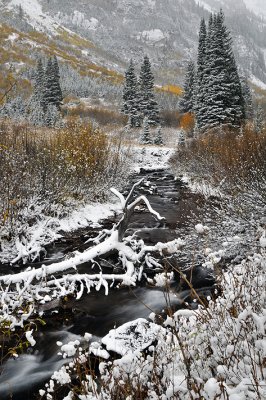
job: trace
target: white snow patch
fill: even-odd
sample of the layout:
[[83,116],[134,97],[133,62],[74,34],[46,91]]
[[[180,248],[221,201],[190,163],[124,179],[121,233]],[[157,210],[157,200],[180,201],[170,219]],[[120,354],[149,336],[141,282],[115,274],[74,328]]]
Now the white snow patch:
[[249,10],[261,17],[262,16],[266,17],[266,5],[265,0],[244,0],[244,2]]
[[52,33],[56,33],[56,29],[58,26],[53,19],[53,18],[47,15],[42,11],[42,7],[38,0],[11,0],[7,7],[11,10],[20,6],[22,6],[23,12],[28,15],[29,19],[29,23],[36,29],[42,31],[46,29]]
[[264,90],[266,90],[266,84],[259,79],[253,75],[251,75],[249,79],[250,79],[251,83],[260,88]]
[[27,331],[25,334],[27,340],[33,348],[34,345],[35,347],[36,342],[34,338],[33,337],[32,332],[33,334],[33,330],[29,330],[31,331]]
[[149,322],[142,318],[124,324],[118,328],[112,330],[102,339],[102,343],[106,346],[107,350],[112,351],[123,356],[132,353],[136,351],[142,351],[152,345],[152,344],[157,338],[160,332],[164,332],[165,329],[156,324]]
[[88,226],[98,226],[98,222],[111,216],[117,212],[121,212],[121,206],[118,202],[114,203],[109,202],[102,204],[99,203],[83,205],[78,206],[74,211],[69,212],[69,216],[62,218],[52,218],[43,214],[40,210],[38,222],[32,226],[25,225],[23,237],[17,237],[16,240],[10,242],[2,241],[2,251],[0,254],[0,261],[5,262],[11,262],[14,264],[21,260],[27,261],[30,257],[33,260],[38,258],[40,252],[44,246],[49,244],[62,237],[61,233],[74,231],[80,228],[84,228]]
[[190,189],[193,193],[201,193],[205,198],[214,197],[222,198],[224,197],[223,193],[221,189],[223,182],[221,182],[219,186],[215,187],[213,186],[209,183],[205,181],[198,181],[186,175],[184,175],[181,179]]
[[199,234],[203,234],[209,231],[209,228],[208,227],[203,225],[199,223],[199,225],[198,223],[195,227],[196,232]]
[[13,44],[19,37],[19,35],[14,32],[15,33],[10,34],[6,40],[7,41],[9,41]]
[[138,36],[138,39],[140,39],[150,43],[155,43],[168,38],[170,36],[166,33],[164,33],[159,29],[151,29],[153,30],[145,31],[141,32]]
[[170,157],[174,154],[175,149],[166,147],[148,146],[144,147],[136,147],[132,149],[133,157],[135,161],[135,165],[134,169],[136,173],[142,168],[146,170],[156,170],[165,169],[169,167],[169,161]]
[[210,5],[205,2],[206,1],[200,0],[196,0],[197,4],[205,9],[210,12],[214,12],[214,11],[210,6]]

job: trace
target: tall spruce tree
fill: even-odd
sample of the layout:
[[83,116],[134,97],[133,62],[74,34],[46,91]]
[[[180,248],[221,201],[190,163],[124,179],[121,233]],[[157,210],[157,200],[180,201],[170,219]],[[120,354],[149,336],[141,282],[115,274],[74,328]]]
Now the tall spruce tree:
[[154,90],[154,78],[153,74],[151,70],[151,65],[148,56],[145,56],[141,66],[140,77],[139,83],[140,81],[140,110],[142,114],[143,118],[147,117],[149,125],[155,125],[159,124],[159,110],[158,105],[155,99]]
[[185,78],[184,91],[182,98],[180,102],[180,107],[181,111],[185,113],[194,111],[194,105],[195,83],[195,66],[193,62],[189,62],[188,64]]
[[135,68],[132,60],[131,60],[128,68],[125,74],[125,82],[123,92],[123,103],[122,112],[128,116],[128,125],[131,127],[135,127],[140,126],[140,122],[139,107],[137,99],[138,95],[138,85],[137,78],[135,72]]
[[143,126],[142,131],[140,137],[140,143],[143,144],[152,144],[152,140],[150,135],[149,120],[147,116],[145,116],[143,122]]
[[198,64],[197,69],[199,72],[196,99],[197,97],[196,114],[197,125],[200,130],[208,129],[223,125],[235,127],[239,127],[245,116],[245,106],[240,79],[238,73],[236,64],[232,49],[232,42],[230,34],[224,24],[224,15],[222,11],[218,13],[210,16],[206,38],[206,49],[204,57],[204,66],[202,69],[202,64]]
[[53,88],[55,100],[53,104],[59,109],[62,104],[63,98],[62,92],[60,84],[60,71],[57,58],[55,55],[52,61],[53,70],[54,78]]
[[203,97],[202,86],[203,78],[205,70],[206,54],[207,27],[204,18],[202,18],[200,25],[199,38],[198,49],[197,64],[195,80],[194,85],[194,106],[196,117],[197,122],[197,126],[204,124],[201,120],[202,115],[201,115],[200,111],[203,106],[204,96]]
[[58,101],[57,96],[57,81],[55,69],[53,63],[51,56],[48,60],[45,71],[45,78],[44,99],[44,110],[46,111],[48,107],[48,105],[53,104],[51,105],[56,105],[57,101]]

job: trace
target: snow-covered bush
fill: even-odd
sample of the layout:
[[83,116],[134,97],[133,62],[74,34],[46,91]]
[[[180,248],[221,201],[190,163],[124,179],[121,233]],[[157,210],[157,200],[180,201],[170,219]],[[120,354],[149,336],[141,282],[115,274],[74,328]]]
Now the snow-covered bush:
[[[265,321],[266,317],[265,300],[265,287],[266,255],[264,249],[260,253],[248,258],[239,265],[223,273],[220,283],[222,294],[215,300],[210,299],[207,307],[200,306],[196,311],[180,310],[167,317],[163,323],[164,329],[158,330],[157,344],[149,347],[148,352],[130,351],[115,361],[102,360],[99,366],[99,375],[96,380],[94,371],[90,368],[90,375],[86,372],[90,363],[89,351],[79,353],[69,365],[74,366],[78,362],[80,367],[75,370],[71,369],[69,376],[68,387],[71,387],[69,398],[97,400],[122,399],[159,399],[163,400],[178,399],[202,399],[217,400],[264,399],[266,395],[265,369]],[[52,380],[53,389],[64,384],[54,374]],[[44,389],[41,393],[45,399],[53,399],[53,393]],[[77,370],[79,373],[78,379],[82,382],[82,388],[74,385],[77,377]],[[104,360],[103,354],[98,356]],[[155,314],[150,316],[155,320]]]
[[3,120],[0,127],[0,168],[1,172],[0,189],[0,241],[2,246],[15,235],[23,235],[24,230],[23,226],[33,225],[44,215],[56,216],[62,205],[66,205],[74,201],[82,202],[100,200],[104,199],[110,186],[116,185],[120,187],[123,183],[126,172],[125,164],[127,157],[120,144],[110,139],[103,133],[90,124],[81,124],[77,122],[71,122],[63,128],[56,130],[41,129],[37,130],[24,124],[14,124]]
[[175,155],[172,159],[172,166],[175,171],[179,173],[185,173],[195,180],[206,181],[215,187],[219,187],[227,195],[231,195],[231,200],[237,195],[239,199],[238,205],[243,206],[247,204],[248,199],[252,194],[256,196],[256,202],[261,206],[265,206],[266,202],[266,132],[259,134],[253,131],[252,127],[246,126],[241,135],[233,131],[225,131],[221,130],[203,135],[196,139],[188,142],[185,147],[179,147]]

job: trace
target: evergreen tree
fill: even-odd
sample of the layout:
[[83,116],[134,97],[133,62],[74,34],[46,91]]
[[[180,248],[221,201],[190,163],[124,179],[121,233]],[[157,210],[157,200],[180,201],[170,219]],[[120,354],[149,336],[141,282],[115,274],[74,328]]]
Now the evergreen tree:
[[57,100],[55,90],[55,80],[56,80],[54,67],[53,64],[51,57],[48,60],[45,71],[44,86],[43,102],[44,106],[44,112],[46,112],[49,104],[55,104]]
[[125,82],[123,92],[123,105],[122,112],[128,116],[128,122],[130,127],[140,126],[139,115],[139,111],[137,101],[137,78],[136,78],[134,65],[131,59],[128,69],[125,74]]
[[137,78],[136,78],[134,65],[131,59],[129,67],[125,74],[125,83],[123,93],[123,98],[124,102],[122,111],[127,115],[129,119],[129,123],[130,127],[135,127],[140,125],[139,118],[138,106],[137,101]]
[[141,67],[140,76],[140,110],[144,118],[147,117],[149,125],[157,125],[159,122],[159,112],[158,105],[155,99],[154,90],[154,78],[153,74],[151,70],[151,65],[148,57],[145,56]]
[[59,111],[57,106],[54,104],[48,104],[46,112],[44,117],[45,121],[45,125],[51,127],[60,127],[62,122],[61,115]]
[[204,98],[202,88],[203,90],[202,83],[205,70],[206,54],[206,49],[207,31],[206,24],[204,18],[202,18],[200,26],[199,37],[198,51],[197,62],[197,67],[195,80],[194,85],[194,106],[197,122],[197,126],[202,124],[201,118],[202,116],[200,112],[203,106]]
[[62,104],[63,98],[62,92],[60,84],[60,72],[58,63],[57,58],[55,55],[52,62],[54,78],[53,88],[55,100],[53,104],[54,104],[57,106],[58,110]]
[[63,99],[60,84],[60,77],[58,64],[56,58],[52,59],[51,56],[48,60],[45,71],[44,78],[43,104],[44,112],[46,112],[48,105],[55,105],[59,109]]
[[162,129],[160,125],[157,130],[156,135],[154,140],[154,144],[157,145],[163,145],[164,143],[163,144]]
[[178,134],[178,144],[180,145],[184,145],[185,143],[186,134],[184,130],[182,129],[181,129]]
[[32,97],[29,103],[28,110],[28,119],[31,124],[35,126],[41,126],[45,125],[45,116],[42,105],[41,105],[40,101],[36,100],[35,97]]
[[180,108],[183,113],[192,112],[194,111],[194,99],[195,79],[195,67],[193,62],[189,62],[185,78],[184,91],[180,104]]
[[224,16],[222,10],[218,14],[210,16],[206,41],[205,66],[201,75],[202,66],[198,64],[198,70],[200,71],[198,84],[197,91],[198,93],[196,111],[197,125],[200,130],[205,129],[209,129],[217,126],[224,125],[235,127],[239,127],[245,116],[245,106],[240,79],[238,73],[236,64],[232,49],[232,42],[229,32],[224,24]]
[[34,85],[34,89],[33,96],[35,100],[35,101],[39,101],[41,103],[42,107],[44,107],[43,100],[44,90],[45,80],[45,76],[43,64],[41,59],[39,59],[37,63],[37,67],[35,72]]
[[149,121],[147,116],[145,116],[143,122],[143,127],[140,138],[140,143],[143,144],[152,144],[152,141],[150,135]]

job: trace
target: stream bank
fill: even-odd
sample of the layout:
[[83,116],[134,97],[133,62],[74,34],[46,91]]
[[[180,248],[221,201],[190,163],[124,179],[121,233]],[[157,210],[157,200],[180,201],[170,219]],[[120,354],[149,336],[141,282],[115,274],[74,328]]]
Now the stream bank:
[[[49,311],[47,317],[48,325],[39,331],[36,346],[17,360],[10,360],[3,366],[0,381],[0,391],[1,399],[10,399],[9,394],[13,393],[12,400],[33,400],[32,393],[42,386],[43,382],[51,375],[51,371],[58,369],[62,362],[57,355],[58,349],[55,343],[60,341],[65,343],[76,338],[81,339],[85,332],[91,333],[95,340],[99,340],[113,328],[140,317],[147,318],[151,312],[162,314],[167,305],[165,289],[141,283],[139,287],[131,289],[112,289],[107,297],[102,291],[83,295],[79,301],[72,300],[63,305],[67,316],[56,326],[52,326],[55,319],[54,310]],[[149,244],[154,244],[158,242],[167,242],[187,234],[194,229],[195,223],[200,220],[205,203],[205,199],[199,194],[191,193],[183,182],[177,179],[166,169],[153,169],[148,170],[142,169],[133,176],[129,186],[126,191],[141,178],[145,178],[135,194],[146,196],[150,202],[151,206],[165,218],[164,222],[159,222],[145,209],[140,208],[133,216],[128,227],[127,235],[135,234]],[[119,216],[103,220],[99,226],[92,228],[83,228],[72,235],[62,238],[46,248],[46,258],[39,264],[49,264],[76,250],[83,250],[88,246],[87,242],[89,238],[94,237],[103,229],[109,229],[118,220]],[[209,295],[214,282],[212,273],[205,269],[200,268],[201,260],[196,259],[192,243],[189,247],[180,252],[179,256],[171,260],[171,264],[178,268],[193,269],[191,279],[194,286],[205,295]],[[170,292],[170,299],[173,310],[184,307],[185,302],[193,303],[194,299],[190,297],[190,291],[185,285],[181,286],[179,277],[175,273],[175,278],[171,285]],[[79,272],[88,271],[92,266],[84,264],[79,268]],[[198,235],[194,234],[194,245],[197,246]],[[156,271],[146,271],[148,276],[152,277]],[[55,312],[60,314],[62,309],[58,308]],[[33,267],[32,263],[22,268]],[[104,262],[102,268],[108,268]],[[33,264],[36,268],[39,263]]]

